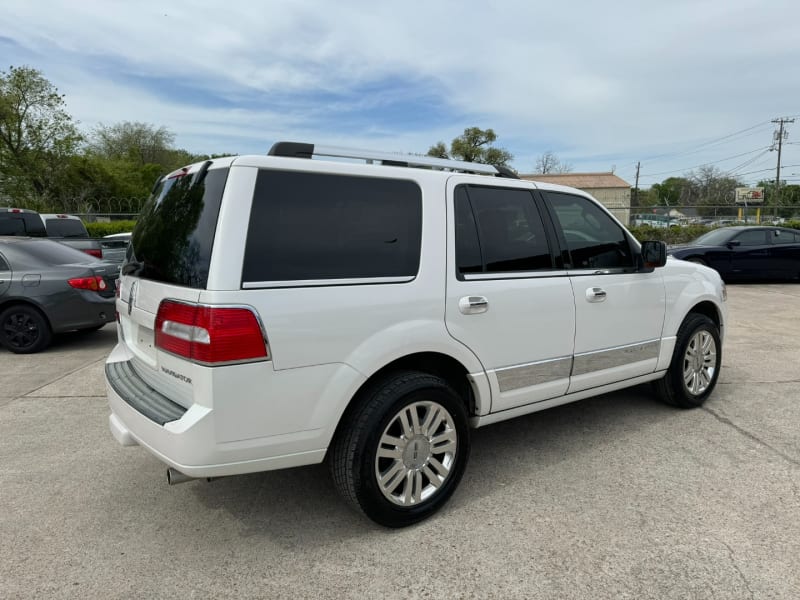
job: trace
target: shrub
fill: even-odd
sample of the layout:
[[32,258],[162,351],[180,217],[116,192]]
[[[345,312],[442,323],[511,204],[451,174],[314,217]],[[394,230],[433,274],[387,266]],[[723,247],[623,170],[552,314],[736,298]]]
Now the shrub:
[[685,226],[677,226],[666,228],[660,228],[649,226],[638,226],[629,228],[634,237],[641,242],[647,240],[656,240],[663,241],[669,245],[680,244],[684,244],[693,240],[711,230],[711,228],[703,225],[687,225]]
[[120,221],[84,223],[90,236],[90,237],[97,238],[103,237],[107,235],[119,233],[131,232],[136,224],[136,221],[128,220],[120,220]]
[[[638,241],[653,240],[663,241],[669,245],[686,244],[714,228],[703,225],[686,225],[682,226],[675,226],[667,228],[660,228],[649,226],[633,226],[628,228]],[[779,226],[800,230],[800,221],[790,221]],[[751,223],[751,225],[756,225],[756,223]]]

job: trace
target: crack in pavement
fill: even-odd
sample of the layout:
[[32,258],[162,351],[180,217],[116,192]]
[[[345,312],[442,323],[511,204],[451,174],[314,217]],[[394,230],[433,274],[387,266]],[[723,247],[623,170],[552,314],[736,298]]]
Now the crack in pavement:
[[48,395],[44,396],[22,396],[12,399],[15,400],[24,400],[47,399],[62,399],[66,398],[79,399],[88,398],[86,399],[97,398],[107,398],[107,395]]
[[720,422],[729,426],[745,437],[770,450],[777,455],[795,466],[800,467],[800,461],[788,455],[764,441],[754,434],[748,431],[735,423],[727,417],[718,413],[705,405],[700,408],[711,415]]
[[[0,406],[5,407],[18,400],[23,399],[40,390],[50,385],[83,369],[91,366],[101,361],[105,361],[106,357],[104,356],[81,365],[67,372],[60,374],[54,378],[33,389],[28,391],[21,395],[12,397],[6,405],[0,402]],[[58,396],[45,396],[48,397],[60,397]],[[78,397],[76,396],[68,396],[71,397]]]
[[734,552],[731,546],[726,542],[718,538],[718,541],[724,545],[727,548],[731,564],[738,574],[740,578],[743,582],[749,593],[749,597],[753,600],[755,597],[754,592],[750,585],[749,581],[740,568],[736,560]]
[[759,381],[748,379],[749,380],[737,381],[718,381],[717,385],[732,385],[755,384],[759,385],[768,384],[800,384],[800,379],[781,380]]

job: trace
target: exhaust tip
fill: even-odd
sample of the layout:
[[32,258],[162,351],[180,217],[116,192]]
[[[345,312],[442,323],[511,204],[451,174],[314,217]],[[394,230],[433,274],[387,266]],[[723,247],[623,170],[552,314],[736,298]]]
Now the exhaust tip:
[[167,481],[168,485],[175,485],[187,482],[195,479],[171,467],[168,467],[167,472]]

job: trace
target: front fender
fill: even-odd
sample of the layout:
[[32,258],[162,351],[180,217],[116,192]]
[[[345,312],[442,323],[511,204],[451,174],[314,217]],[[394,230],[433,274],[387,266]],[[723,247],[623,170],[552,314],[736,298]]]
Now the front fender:
[[663,337],[674,337],[688,313],[695,307],[701,303],[707,302],[714,306],[719,319],[721,336],[727,320],[727,305],[723,299],[723,292],[724,284],[718,272],[708,267],[679,260],[669,260],[664,272],[664,280],[668,310],[665,318]]

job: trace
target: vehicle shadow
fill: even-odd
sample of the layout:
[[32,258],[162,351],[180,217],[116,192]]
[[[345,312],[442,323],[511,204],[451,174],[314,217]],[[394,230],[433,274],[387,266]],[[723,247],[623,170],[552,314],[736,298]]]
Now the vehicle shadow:
[[[540,412],[472,431],[472,452],[465,476],[450,503],[435,516],[415,527],[442,527],[441,519],[448,521],[477,503],[488,494],[503,493],[502,488],[521,479],[541,477],[541,471],[563,461],[574,461],[583,454],[595,452],[603,445],[615,444],[641,428],[653,427],[681,412],[657,402],[647,385],[625,390]],[[288,547],[306,547],[366,535],[392,534],[392,530],[378,526],[351,508],[337,494],[325,465],[224,478],[208,483],[191,484],[197,501],[209,509],[225,511],[241,524],[241,536],[269,537],[272,542]]]
[[75,331],[62,333],[54,335],[51,345],[42,352],[46,353],[52,351],[68,351],[76,349],[88,350],[95,349],[109,349],[116,343],[117,335],[116,327],[111,322],[100,329],[92,331]]

